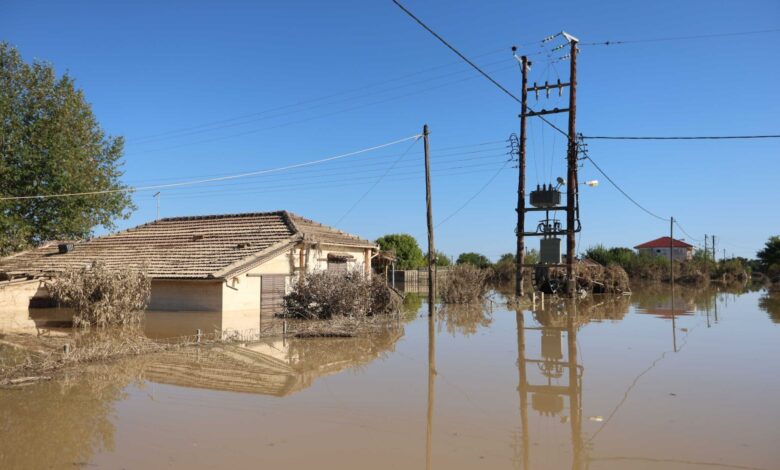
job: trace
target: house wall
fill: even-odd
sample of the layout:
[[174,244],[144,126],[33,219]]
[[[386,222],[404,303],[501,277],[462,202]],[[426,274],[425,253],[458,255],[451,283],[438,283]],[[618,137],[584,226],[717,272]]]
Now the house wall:
[[292,272],[300,250],[296,249],[284,252],[243,274],[230,278],[222,287],[223,311],[238,312],[252,312],[256,315],[260,309],[261,275],[285,275],[289,277]]
[[[673,259],[677,261],[684,261],[692,259],[692,249],[688,248],[678,247],[673,247]],[[667,259],[669,258],[669,248],[668,247],[664,248],[641,248],[637,250],[639,254],[650,254],[650,255],[663,257]]]
[[[370,265],[370,259],[367,259],[366,250],[362,248],[354,248],[341,246],[320,244],[314,248],[309,248],[308,261],[308,272],[325,271],[328,265],[327,259],[328,253],[350,253],[355,259],[348,261],[348,269],[359,269],[366,273],[366,265]],[[371,274],[370,268],[367,274]]]
[[35,331],[36,325],[34,321],[30,318],[29,309],[30,299],[38,294],[43,283],[37,280],[32,281],[12,282],[0,282],[0,331],[28,332]]
[[[262,264],[243,274],[231,278],[222,285],[222,309],[226,312],[258,312],[260,308],[260,298],[261,280],[260,275],[287,275],[285,291],[289,291],[291,283],[295,281],[300,268],[300,248],[294,247],[268,260]],[[304,261],[308,273],[327,270],[327,254],[332,253],[348,253],[355,257],[348,262],[348,268],[365,270],[366,262],[366,253],[364,249],[329,245],[319,245],[315,248],[310,247],[304,250]]]
[[221,281],[196,280],[163,280],[153,279],[151,285],[151,296],[148,308],[150,310],[179,311],[221,311],[223,305]]

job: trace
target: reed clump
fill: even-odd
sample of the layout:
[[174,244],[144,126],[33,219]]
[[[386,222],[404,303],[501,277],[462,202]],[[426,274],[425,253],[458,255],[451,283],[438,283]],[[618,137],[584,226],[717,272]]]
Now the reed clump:
[[466,304],[475,303],[483,301],[486,296],[488,291],[488,287],[487,283],[489,275],[488,271],[469,264],[460,264],[450,269],[448,276],[442,281],[439,291],[442,301],[448,304]]
[[324,271],[308,274],[293,285],[290,293],[284,296],[282,317],[325,320],[340,317],[362,318],[391,313],[399,310],[403,299],[386,284],[385,280],[377,276],[369,277],[358,270],[340,273]]
[[87,267],[70,269],[63,272],[48,283],[48,288],[54,299],[63,305],[72,308],[74,313],[73,321],[75,326],[91,326],[104,327],[114,325],[124,325],[139,324],[149,300],[151,289],[151,279],[141,270],[129,268],[121,270],[110,269],[104,263],[95,263]]

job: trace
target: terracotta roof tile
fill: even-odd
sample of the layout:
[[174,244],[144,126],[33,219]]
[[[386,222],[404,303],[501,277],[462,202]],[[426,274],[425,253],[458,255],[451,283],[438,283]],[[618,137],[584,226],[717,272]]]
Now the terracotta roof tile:
[[247,265],[261,261],[265,255],[271,256],[302,239],[310,242],[370,248],[376,247],[371,242],[284,211],[272,212],[165,218],[114,234],[74,243],[74,250],[59,255],[57,242],[52,242],[35,249],[0,259],[0,272],[37,276],[99,261],[117,269],[126,266],[143,267],[154,278],[200,278],[223,277]]

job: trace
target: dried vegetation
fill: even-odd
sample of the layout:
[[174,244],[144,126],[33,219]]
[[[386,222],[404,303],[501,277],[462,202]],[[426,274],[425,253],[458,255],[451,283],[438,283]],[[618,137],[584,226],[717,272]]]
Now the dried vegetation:
[[113,325],[126,325],[139,324],[142,318],[150,296],[151,285],[149,277],[142,271],[134,269],[112,270],[100,263],[96,263],[89,267],[67,270],[48,283],[48,287],[54,299],[63,305],[74,309],[74,326],[87,326],[91,325],[102,327]]
[[344,273],[325,272],[310,273],[293,285],[290,293],[285,296],[283,302],[283,317],[314,320],[315,319],[323,320],[341,317],[362,318],[397,312],[400,308],[403,298],[386,284],[384,279],[378,276],[368,277],[360,271],[352,271]]
[[447,304],[466,304],[475,303],[483,301],[488,291],[488,287],[487,282],[489,275],[488,271],[469,264],[460,264],[450,269],[447,277],[443,280],[439,289],[439,293],[443,302]]

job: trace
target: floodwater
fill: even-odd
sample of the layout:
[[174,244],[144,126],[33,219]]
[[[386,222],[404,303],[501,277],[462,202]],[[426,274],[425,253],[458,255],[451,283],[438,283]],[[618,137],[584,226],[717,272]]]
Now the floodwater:
[[445,308],[430,322],[424,304],[413,305],[411,315],[385,331],[361,338],[274,339],[242,345],[180,351],[105,364],[65,379],[0,392],[0,468],[127,468],[240,468],[395,469],[399,468],[642,469],[780,469],[780,299],[761,291],[741,293],[676,289],[673,301],[668,286],[637,289],[631,297],[604,297],[518,312],[504,308],[499,295],[487,308]]

